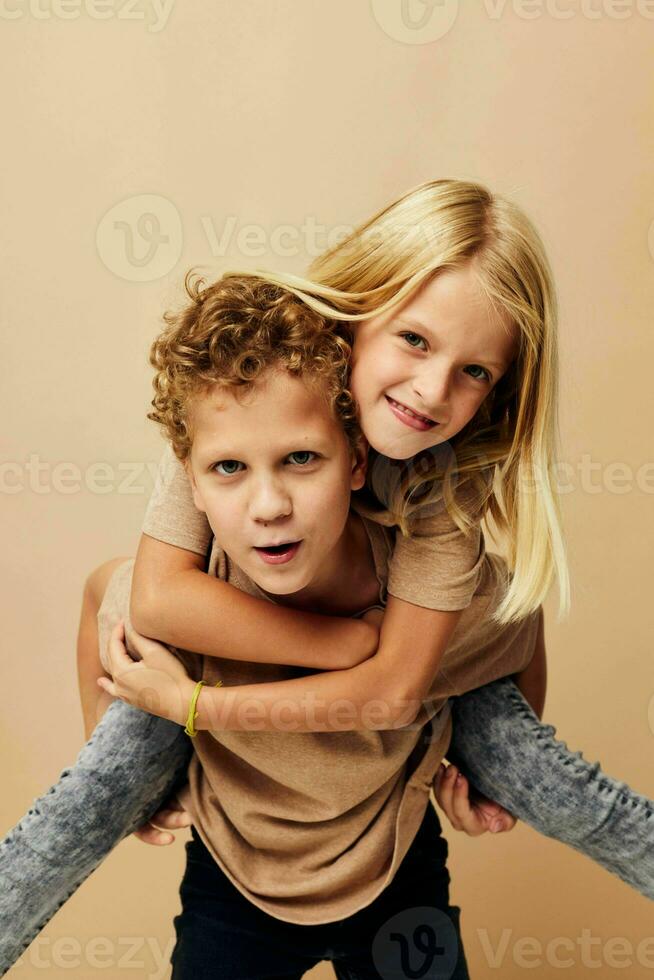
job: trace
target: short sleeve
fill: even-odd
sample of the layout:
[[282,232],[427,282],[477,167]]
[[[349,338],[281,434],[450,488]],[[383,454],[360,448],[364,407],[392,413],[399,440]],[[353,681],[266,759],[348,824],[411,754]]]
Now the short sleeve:
[[[480,580],[485,557],[485,540],[478,520],[466,536],[457,526],[442,503],[437,512],[416,521],[411,537],[405,537],[397,530],[389,571],[388,594],[425,608],[447,611],[461,610],[469,606]],[[473,499],[472,488],[467,485],[456,491],[456,499],[460,506],[468,511]]]
[[189,550],[197,554],[206,555],[212,536],[212,531],[205,514],[195,507],[190,481],[183,466],[174,453],[171,446],[167,445],[159,464],[155,485],[146,510],[142,528],[144,533],[160,541]]

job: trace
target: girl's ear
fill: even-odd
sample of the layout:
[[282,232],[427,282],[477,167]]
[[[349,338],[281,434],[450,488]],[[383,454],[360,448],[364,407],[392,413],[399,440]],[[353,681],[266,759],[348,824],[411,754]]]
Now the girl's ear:
[[200,511],[206,513],[206,509],[200,492],[198,488],[192,468],[190,456],[184,461],[183,465],[191,486],[195,507]]
[[351,490],[359,490],[364,486],[367,472],[368,444],[363,435],[361,434],[352,450]]

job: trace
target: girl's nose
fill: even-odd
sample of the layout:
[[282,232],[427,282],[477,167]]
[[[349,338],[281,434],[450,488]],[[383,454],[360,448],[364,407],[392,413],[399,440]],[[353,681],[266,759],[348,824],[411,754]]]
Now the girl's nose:
[[425,414],[440,422],[447,421],[449,410],[451,379],[448,367],[439,368],[432,366],[414,377],[413,388],[421,404],[415,406],[416,410],[424,409]]

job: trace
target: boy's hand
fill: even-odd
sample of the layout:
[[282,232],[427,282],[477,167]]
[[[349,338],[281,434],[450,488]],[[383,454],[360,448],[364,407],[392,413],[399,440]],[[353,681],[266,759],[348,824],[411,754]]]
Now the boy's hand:
[[107,693],[152,714],[166,718],[180,725],[185,725],[190,701],[195,686],[179,659],[172,654],[165,645],[145,637],[130,628],[129,634],[130,646],[141,656],[142,660],[136,661],[131,658],[125,646],[125,626],[121,619],[111,631],[107,652],[108,668],[113,680],[103,677],[98,678],[97,684]]
[[144,824],[132,834],[146,844],[158,846],[171,844],[174,840],[174,836],[170,831],[190,826],[192,822],[190,814],[184,808],[177,797],[173,793],[158,811]]
[[470,836],[478,836],[489,831],[495,833],[509,831],[516,825],[517,819],[500,805],[490,800],[471,787],[467,779],[452,765],[446,766],[442,764],[433,782],[434,792],[439,806],[445,813],[455,830],[463,831]]

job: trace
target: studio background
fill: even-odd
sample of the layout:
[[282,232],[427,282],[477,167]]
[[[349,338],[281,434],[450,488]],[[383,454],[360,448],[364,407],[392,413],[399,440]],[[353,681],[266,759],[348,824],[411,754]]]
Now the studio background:
[[[151,391],[147,352],[165,309],[180,302],[183,273],[194,264],[213,276],[230,268],[301,270],[341,227],[355,224],[421,181],[445,175],[477,179],[522,204],[542,233],[554,268],[561,308],[563,509],[572,581],[572,613],[558,624],[556,588],[545,605],[549,680],[545,717],[569,744],[642,793],[653,797],[652,551],[654,540],[653,374],[654,202],[652,113],[654,4],[625,0],[474,2],[428,5],[412,0],[402,21],[400,0],[274,0],[150,3],[8,0],[0,13],[5,91],[3,121],[2,464],[2,634],[0,740],[3,764],[0,834],[4,834],[75,757],[83,741],[74,649],[83,584],[89,570],[112,556],[134,554],[163,441],[147,415]],[[650,977],[654,968],[652,904],[588,860],[520,825],[511,834],[473,840],[452,831],[442,818],[450,849],[453,901],[459,906],[472,977]],[[18,978],[168,977],[187,831],[166,849],[127,839],[59,912],[13,970]],[[331,978],[331,966],[322,963],[310,976]]]

